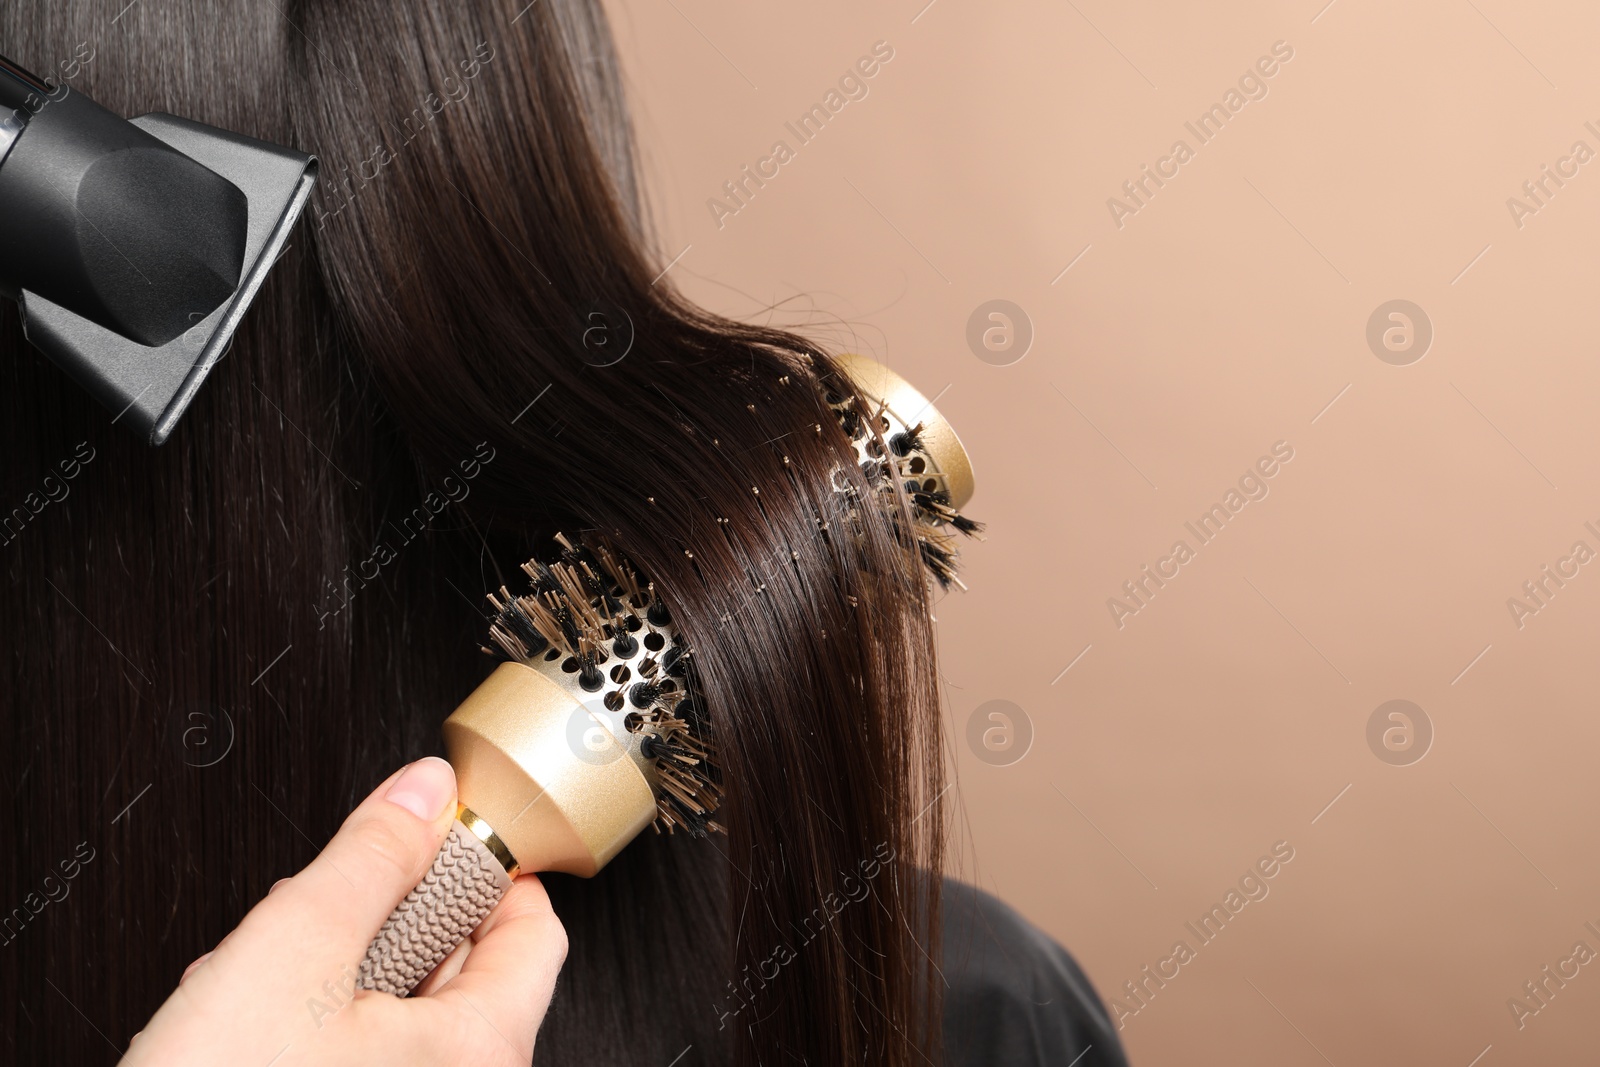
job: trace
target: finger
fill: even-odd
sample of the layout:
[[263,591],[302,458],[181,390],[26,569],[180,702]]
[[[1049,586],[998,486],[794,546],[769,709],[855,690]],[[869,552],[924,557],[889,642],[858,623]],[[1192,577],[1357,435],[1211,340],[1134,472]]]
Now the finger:
[[[278,887],[253,909],[232,936],[242,941],[230,957],[238,956],[248,968],[260,968],[268,961],[293,961],[291,978],[311,978],[317,986],[325,979],[342,979],[346,967],[353,969],[388,915],[429,869],[455,814],[455,777],[448,763],[433,756],[413,763],[384,782],[346,820],[325,849],[304,870]],[[283,970],[292,964],[273,962],[273,970]]]
[[337,958],[360,959],[377,930],[430,867],[454,817],[456,794],[455,776],[449,764],[436,756],[414,762],[374,792],[349,816],[322,853],[272,899],[283,897],[301,913],[314,912],[319,920],[316,933],[326,937]]
[[469,938],[459,943],[412,992],[412,997],[425,997],[451,981],[459,974],[473,946],[473,941]]
[[550,906],[549,898],[536,875],[519,876],[496,908],[472,936],[474,946],[455,979],[435,994],[435,999],[447,999],[452,991],[465,998],[468,1006],[464,1008],[469,1024],[478,1019],[503,1037],[531,1051],[538,1026],[547,1011],[568,946],[566,931]]

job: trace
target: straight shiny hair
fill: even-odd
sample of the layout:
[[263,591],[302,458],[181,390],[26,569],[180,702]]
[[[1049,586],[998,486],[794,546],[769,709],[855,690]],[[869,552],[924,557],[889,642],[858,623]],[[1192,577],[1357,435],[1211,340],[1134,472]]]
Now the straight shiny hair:
[[323,183],[233,346],[166,447],[137,444],[24,342],[10,303],[0,313],[0,349],[5,663],[0,780],[11,797],[0,877],[0,1018],[9,1060],[85,1063],[114,1060],[195,957],[212,947],[273,884],[308,862],[359,798],[399,763],[438,749],[438,724],[486,673],[483,597],[559,531],[604,533],[663,588],[694,651],[721,750],[727,837],[644,836],[595,879],[545,878],[573,946],[534,1060],[554,1064],[689,1063],[917,1064],[939,1060],[938,944],[944,763],[926,569],[909,538],[907,500],[842,523],[839,486],[869,491],[826,396],[849,394],[830,355],[798,335],[714,317],[676,295],[648,236],[614,50],[599,3],[391,0],[174,1],[128,7],[17,0],[0,7],[0,45],[11,58],[126,115],[164,110],[318,154]]

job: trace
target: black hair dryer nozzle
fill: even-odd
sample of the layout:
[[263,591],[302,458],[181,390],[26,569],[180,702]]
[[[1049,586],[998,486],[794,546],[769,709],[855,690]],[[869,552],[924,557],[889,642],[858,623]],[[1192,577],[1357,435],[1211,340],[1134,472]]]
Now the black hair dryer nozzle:
[[311,156],[169,115],[149,114],[126,121],[66,86],[52,87],[0,57],[0,292],[20,303],[26,337],[153,446],[164,442],[212,367],[224,356],[234,332],[278,256],[316,181],[316,160]]

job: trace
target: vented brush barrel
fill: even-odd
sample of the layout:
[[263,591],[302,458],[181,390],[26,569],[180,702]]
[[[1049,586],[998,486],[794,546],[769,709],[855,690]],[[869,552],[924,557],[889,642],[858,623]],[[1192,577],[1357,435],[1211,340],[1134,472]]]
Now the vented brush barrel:
[[504,663],[445,721],[443,732],[448,758],[457,772],[459,795],[502,839],[523,870],[593,876],[658,815],[652,773],[639,753],[640,740],[623,727],[624,712],[607,709],[604,700],[585,693],[583,700],[543,672],[518,663]]
[[[448,758],[458,774],[459,816],[428,875],[387,920],[359,969],[359,986],[404,996],[484,920],[522,870],[593,876],[658,815],[655,788],[637,741],[603,701],[583,692],[583,700],[549,673],[521,663],[503,662],[446,721],[443,730]],[[547,663],[559,672],[560,657]]]
[[525,566],[534,583],[533,595],[490,597],[498,611],[490,637],[511,659],[501,664],[446,721],[442,730],[449,760],[456,771],[461,812],[431,872],[388,919],[359,969],[358,985],[400,995],[408,993],[487,915],[522,870],[592,876],[654,820],[701,833],[721,791],[693,775],[708,742],[673,713],[690,695],[684,649],[656,592],[609,551],[580,549],[564,540],[561,564]]
[[928,489],[948,492],[950,506],[959,509],[969,502],[975,490],[975,480],[970,457],[950,423],[942,416],[929,399],[893,370],[869,357],[855,354],[843,354],[836,359],[865,397],[874,398],[883,405],[889,425],[879,427],[894,453],[894,435],[921,427],[918,437],[926,467],[912,471],[916,457],[898,456],[901,471],[921,483],[934,482]]

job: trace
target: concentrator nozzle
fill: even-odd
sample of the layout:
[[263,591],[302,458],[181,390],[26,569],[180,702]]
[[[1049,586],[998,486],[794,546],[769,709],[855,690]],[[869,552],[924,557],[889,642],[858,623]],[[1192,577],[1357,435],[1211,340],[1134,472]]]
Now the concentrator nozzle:
[[126,121],[67,86],[53,87],[0,57],[0,293],[19,302],[27,338],[154,446],[164,442],[212,367],[224,356],[235,330],[277,258],[316,181],[315,157],[173,116],[153,113]]

